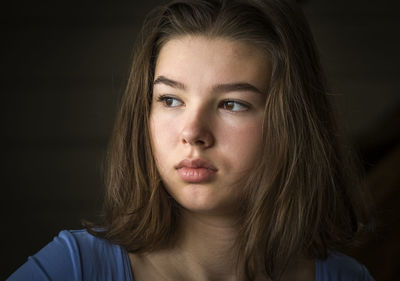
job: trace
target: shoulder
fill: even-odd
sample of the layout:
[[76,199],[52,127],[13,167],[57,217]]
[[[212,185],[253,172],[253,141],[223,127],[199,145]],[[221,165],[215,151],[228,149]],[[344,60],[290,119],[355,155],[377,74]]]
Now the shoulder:
[[372,281],[374,280],[368,271],[366,267],[353,258],[338,252],[334,252],[329,254],[328,258],[324,260],[318,260],[316,264],[316,281],[332,281],[336,280],[347,281]]
[[85,230],[63,230],[48,244],[33,256],[29,257],[27,262],[18,269],[9,279],[10,281],[19,280],[130,280],[130,267],[129,260],[125,251],[122,247],[110,243],[106,240],[96,237],[90,234]]

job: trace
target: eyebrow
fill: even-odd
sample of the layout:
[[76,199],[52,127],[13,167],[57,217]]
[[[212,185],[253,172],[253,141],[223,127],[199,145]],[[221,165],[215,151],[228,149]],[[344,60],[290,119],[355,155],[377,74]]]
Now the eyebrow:
[[158,76],[153,83],[153,85],[159,84],[163,84],[171,87],[183,90],[186,88],[184,84],[180,82],[176,81],[175,81],[164,76]]
[[[264,93],[256,87],[248,83],[244,82],[237,82],[239,83],[234,83],[218,84],[213,87],[213,92],[223,93],[237,91],[247,91],[254,92],[258,94],[264,95]],[[163,84],[168,86],[182,90],[186,90],[186,86],[182,83],[177,81],[175,81],[164,76],[159,76],[154,80],[153,85],[159,84]]]

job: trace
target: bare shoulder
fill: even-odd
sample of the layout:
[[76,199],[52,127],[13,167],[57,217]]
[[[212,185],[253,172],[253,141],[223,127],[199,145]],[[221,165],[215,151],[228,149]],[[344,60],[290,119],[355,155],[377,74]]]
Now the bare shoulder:
[[166,277],[169,276],[169,271],[164,269],[169,267],[164,263],[162,261],[157,255],[151,254],[145,254],[129,253],[129,257],[131,265],[132,273],[135,281],[158,280],[171,280]]
[[134,276],[134,280],[136,281],[147,280],[152,280],[150,279],[146,279],[150,273],[148,269],[149,267],[148,262],[144,256],[140,254],[133,253],[129,253],[129,258],[131,266],[132,272],[132,276]]

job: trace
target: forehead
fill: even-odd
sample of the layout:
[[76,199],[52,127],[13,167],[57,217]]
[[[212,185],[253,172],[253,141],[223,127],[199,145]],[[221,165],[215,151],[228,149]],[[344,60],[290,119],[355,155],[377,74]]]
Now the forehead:
[[218,37],[211,38],[204,36],[191,36],[187,35],[168,40],[161,49],[156,64],[155,73],[155,77],[162,75],[189,84],[199,84],[204,86],[212,84],[238,82],[245,82],[255,84],[259,89],[266,90],[268,87],[270,72],[270,60],[266,52],[260,48],[245,42]]

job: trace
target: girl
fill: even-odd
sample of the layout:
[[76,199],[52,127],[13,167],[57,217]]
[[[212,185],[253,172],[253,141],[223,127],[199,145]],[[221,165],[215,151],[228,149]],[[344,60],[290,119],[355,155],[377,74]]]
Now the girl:
[[296,3],[282,0],[189,0],[176,1],[156,9],[148,16],[137,43],[131,74],[114,130],[108,156],[107,195],[105,199],[104,215],[100,224],[86,224],[87,230],[64,231],[11,276],[10,280],[254,280],[373,280],[366,269],[356,261],[338,252],[342,247],[352,244],[366,225],[366,210],[359,185],[355,182],[338,141],[336,126],[328,100],[324,77],[309,28]]

